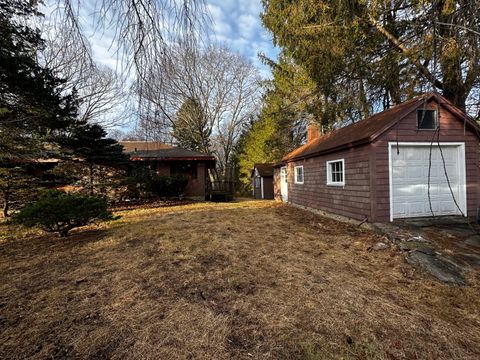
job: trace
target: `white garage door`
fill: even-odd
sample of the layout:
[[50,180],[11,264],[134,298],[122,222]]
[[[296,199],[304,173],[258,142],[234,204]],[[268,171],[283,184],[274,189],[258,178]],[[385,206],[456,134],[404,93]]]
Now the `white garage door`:
[[[464,146],[459,144],[453,145],[441,144],[443,159],[437,144],[431,149],[430,186],[428,186],[429,161],[430,153],[430,144],[419,145],[405,144],[400,143],[397,150],[397,144],[390,143],[391,188],[391,218],[402,218],[432,216],[432,211],[435,216],[442,215],[458,215],[465,212],[465,177]],[[450,182],[450,188],[445,173],[445,168]],[[429,187],[430,191],[431,209],[428,194]],[[455,202],[456,201],[462,212],[460,212]]]

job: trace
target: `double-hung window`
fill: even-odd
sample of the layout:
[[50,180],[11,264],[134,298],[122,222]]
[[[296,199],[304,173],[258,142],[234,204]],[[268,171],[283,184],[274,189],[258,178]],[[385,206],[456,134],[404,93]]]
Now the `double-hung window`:
[[327,161],[326,165],[327,171],[327,185],[336,186],[345,186],[345,176],[344,159],[338,159],[340,160]]
[[303,166],[295,166],[294,171],[295,176],[294,180],[295,184],[303,184],[304,182],[304,171]]

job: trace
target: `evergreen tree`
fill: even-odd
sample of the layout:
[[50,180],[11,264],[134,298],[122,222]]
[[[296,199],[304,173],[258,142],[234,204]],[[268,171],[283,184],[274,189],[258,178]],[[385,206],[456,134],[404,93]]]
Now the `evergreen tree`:
[[123,148],[116,140],[106,137],[107,133],[100,125],[94,124],[84,124],[81,126],[76,126],[72,128],[68,139],[63,144],[72,151],[74,157],[78,157],[85,164],[88,171],[88,186],[90,194],[93,195],[95,186],[95,176],[102,177],[105,175],[100,172],[96,175],[96,170],[105,168],[106,170],[127,165],[128,160],[128,156],[123,153]]
[[273,78],[270,82],[268,91],[264,97],[261,111],[258,118],[245,132],[240,143],[236,149],[236,157],[239,180],[245,191],[251,186],[250,173],[254,163],[267,163],[279,161],[285,154],[304,143],[306,139],[306,125],[313,120],[320,124],[324,121],[322,112],[317,110],[322,108],[321,99],[318,94],[318,89],[313,81],[303,69],[294,63],[293,59],[281,54],[278,64],[264,57],[264,61],[271,67]]
[[211,142],[210,139],[212,129],[206,116],[204,110],[199,102],[189,97],[182,105],[177,113],[173,122],[173,136],[176,140],[179,146],[190,150],[210,153]]
[[36,56],[37,52],[43,45],[39,30],[32,28],[25,24],[34,17],[39,15],[32,3],[19,0],[0,0],[0,162],[2,163],[13,158],[26,157],[38,158],[46,151],[51,150],[56,141],[75,120],[76,112],[76,105],[72,94],[67,95],[62,94],[59,85],[63,82],[54,76],[50,70],[41,66],[38,62]]
[[35,196],[38,190],[37,179],[28,175],[26,169],[31,162],[53,154],[58,155],[59,143],[68,129],[76,123],[76,104],[74,94],[62,94],[61,89],[62,80],[55,77],[50,70],[40,65],[37,60],[37,52],[44,45],[39,30],[30,26],[34,17],[40,16],[32,2],[17,0],[0,0],[0,197],[3,203],[3,212],[6,217],[13,203],[16,207],[21,206]]
[[419,1],[385,1],[279,0],[264,0],[263,24],[273,33],[275,43],[283,48],[296,62],[307,70],[332,109],[331,122],[336,121],[342,115],[342,110],[353,105],[360,118],[376,103],[386,108],[392,103],[398,103],[426,90],[437,89],[448,99],[461,108],[465,108],[468,96],[478,91],[480,86],[480,13],[477,1],[464,1],[436,0],[431,2]]
[[12,164],[9,166],[5,166],[0,167],[0,198],[2,202],[3,215],[5,218],[9,216],[12,208],[17,208],[33,199],[36,191],[32,191],[32,186],[36,190],[38,189],[35,177],[29,175],[24,166],[20,164]]

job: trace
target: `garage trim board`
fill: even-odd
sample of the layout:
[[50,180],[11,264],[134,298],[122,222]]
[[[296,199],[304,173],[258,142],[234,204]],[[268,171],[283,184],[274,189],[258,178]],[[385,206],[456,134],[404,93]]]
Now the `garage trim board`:
[[[456,201],[462,213],[466,216],[467,212],[466,187],[465,154],[465,142],[440,142],[440,144],[433,142],[432,155],[432,166],[435,162],[433,156],[435,151],[439,154],[438,145],[440,145],[445,157],[452,153],[450,150],[456,149],[456,168],[453,170],[447,166],[447,173],[451,181],[455,180],[455,184],[451,184],[453,189],[455,187],[454,193]],[[403,215],[395,214],[394,207],[395,202],[394,187],[394,175],[393,171],[394,163],[396,153],[397,145],[404,153],[417,147],[420,149],[419,156],[419,164],[421,164],[421,148],[429,150],[432,143],[428,142],[388,142],[389,172],[390,213],[390,222],[397,218],[403,218],[425,216],[431,216],[431,213],[415,214],[409,214],[408,211]],[[442,166],[441,171],[439,169],[435,170],[433,166],[431,174],[437,173],[437,177],[443,179],[446,185],[446,180],[443,168],[443,160],[436,159],[438,167],[439,160]],[[461,213],[455,208],[452,214],[452,209],[448,210],[444,213],[437,211],[436,215],[458,215]],[[423,184],[416,184],[424,186],[419,186],[420,196],[425,190],[425,185],[429,179],[426,175]],[[443,190],[443,196],[447,196],[445,188]],[[453,204],[453,200],[450,193],[449,198]],[[430,179],[434,178],[432,174]],[[450,204],[451,208],[454,205]]]

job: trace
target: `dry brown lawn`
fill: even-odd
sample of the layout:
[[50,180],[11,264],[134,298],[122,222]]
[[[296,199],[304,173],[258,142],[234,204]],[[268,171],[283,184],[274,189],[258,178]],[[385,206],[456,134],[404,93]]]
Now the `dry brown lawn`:
[[300,210],[271,202],[247,201],[227,204],[204,203],[165,208],[123,211],[121,219],[108,224],[79,231],[64,239],[34,231],[0,225],[0,359],[26,358],[203,359],[480,359],[480,281],[471,274],[468,287],[453,287],[441,284],[406,264],[398,250],[370,251],[370,246],[380,239],[379,235]]

